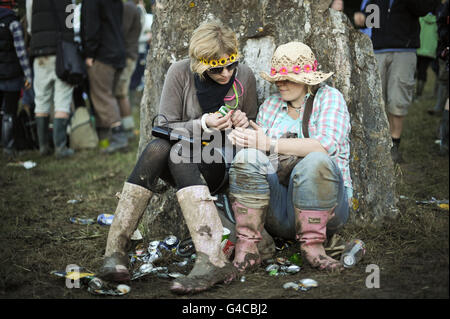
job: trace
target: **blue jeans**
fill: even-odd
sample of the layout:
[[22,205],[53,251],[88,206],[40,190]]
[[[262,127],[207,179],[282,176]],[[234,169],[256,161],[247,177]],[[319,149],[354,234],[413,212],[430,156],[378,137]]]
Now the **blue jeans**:
[[330,236],[347,222],[349,211],[349,207],[347,195],[341,173],[336,163],[326,154],[318,152],[312,152],[298,162],[291,172],[289,187],[280,184],[276,172],[267,155],[260,151],[253,149],[244,149],[239,151],[234,159],[229,172],[230,186],[230,195],[246,207],[261,208],[268,205],[265,223],[266,230],[273,236],[289,239],[295,239],[296,232],[295,225],[295,208],[303,210],[330,210],[335,206],[335,215],[327,224],[327,235]]

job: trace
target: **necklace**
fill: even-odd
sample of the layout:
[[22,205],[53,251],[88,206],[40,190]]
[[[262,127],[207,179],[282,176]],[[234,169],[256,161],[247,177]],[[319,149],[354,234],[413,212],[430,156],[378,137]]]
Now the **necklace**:
[[293,107],[291,103],[289,102],[288,101],[288,106],[292,108],[293,110],[297,112],[297,114],[300,114],[301,110],[302,110],[303,106],[301,106],[298,108]]

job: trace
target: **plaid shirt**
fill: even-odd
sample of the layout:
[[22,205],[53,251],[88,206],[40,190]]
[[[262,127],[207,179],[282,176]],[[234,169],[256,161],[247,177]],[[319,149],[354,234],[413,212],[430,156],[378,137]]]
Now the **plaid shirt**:
[[[342,94],[336,89],[326,85],[322,85],[317,92],[314,99],[313,108],[308,127],[310,137],[319,141],[322,146],[327,151],[329,156],[334,159],[341,171],[346,189],[347,189],[348,198],[351,198],[353,193],[352,184],[349,168],[350,144],[349,136],[351,127],[350,122],[350,118],[345,101]],[[260,107],[256,121],[265,131],[266,135],[277,139],[287,132],[297,133],[299,138],[303,138],[302,127],[303,110],[309,94],[305,96],[298,120],[293,120],[288,114],[288,106],[286,102],[282,100],[279,94],[275,94],[266,99]]]
[[32,75],[29,63],[29,61],[24,41],[23,31],[19,21],[14,21],[10,23],[9,29],[13,37],[14,46],[16,51],[16,53],[20,63],[26,79],[31,83]]

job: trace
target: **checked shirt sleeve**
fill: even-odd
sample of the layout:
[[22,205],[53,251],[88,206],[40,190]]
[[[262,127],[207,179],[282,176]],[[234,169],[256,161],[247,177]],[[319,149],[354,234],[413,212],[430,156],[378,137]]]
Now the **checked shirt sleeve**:
[[21,25],[18,21],[14,21],[10,23],[10,31],[13,37],[14,46],[16,51],[17,56],[25,76],[28,81],[31,82],[31,70],[28,57],[25,46],[23,33]]
[[315,134],[314,138],[318,140],[328,153],[330,156],[334,156],[340,149],[340,147],[346,143],[350,132],[350,119],[345,100],[340,92],[332,88],[326,88],[321,95],[319,99],[320,107],[319,115],[316,124]]

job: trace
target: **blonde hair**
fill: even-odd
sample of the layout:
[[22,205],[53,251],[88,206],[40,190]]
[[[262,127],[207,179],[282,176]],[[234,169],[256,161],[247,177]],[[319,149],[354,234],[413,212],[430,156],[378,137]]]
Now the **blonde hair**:
[[203,74],[210,66],[201,62],[202,58],[208,60],[214,59],[218,60],[225,55],[230,55],[237,52],[238,44],[235,33],[229,28],[225,26],[219,21],[212,21],[201,24],[197,29],[195,29],[190,40],[189,49],[190,65],[192,72],[196,73],[203,79]]

